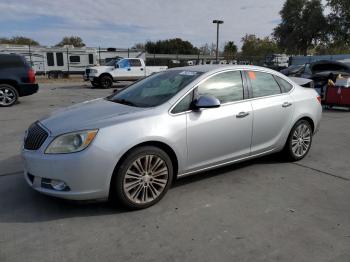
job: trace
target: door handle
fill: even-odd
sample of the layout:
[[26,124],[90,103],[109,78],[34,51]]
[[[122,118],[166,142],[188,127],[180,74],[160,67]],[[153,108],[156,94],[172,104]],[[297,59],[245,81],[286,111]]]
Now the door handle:
[[235,116],[237,117],[235,118],[243,118],[249,115],[249,112],[241,112]]
[[130,67],[129,69],[128,67],[127,71],[131,71]]
[[139,69],[142,71],[145,69],[141,68]]
[[289,102],[284,102],[282,105],[282,107],[286,108],[287,107],[291,106],[293,104]]

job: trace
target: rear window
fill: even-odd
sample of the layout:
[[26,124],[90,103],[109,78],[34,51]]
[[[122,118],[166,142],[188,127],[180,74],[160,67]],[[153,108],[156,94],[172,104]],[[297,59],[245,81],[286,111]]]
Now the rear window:
[[16,68],[20,68],[24,67],[25,64],[21,57],[16,55],[0,55],[0,69]]

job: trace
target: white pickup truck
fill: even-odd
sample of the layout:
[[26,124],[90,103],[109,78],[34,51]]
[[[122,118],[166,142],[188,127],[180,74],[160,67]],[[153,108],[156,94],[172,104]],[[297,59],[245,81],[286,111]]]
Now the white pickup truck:
[[98,66],[87,68],[84,74],[84,81],[90,81],[93,87],[97,87],[108,88],[112,87],[113,82],[120,81],[131,81],[139,79],[161,71],[164,71],[169,67],[165,66],[146,66],[143,59],[135,58],[127,58],[117,61],[112,61],[104,66]]

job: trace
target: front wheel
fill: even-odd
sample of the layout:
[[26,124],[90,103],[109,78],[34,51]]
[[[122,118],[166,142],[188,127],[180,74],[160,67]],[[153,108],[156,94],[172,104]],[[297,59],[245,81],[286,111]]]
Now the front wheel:
[[292,161],[297,161],[302,159],[306,156],[309,151],[311,147],[312,141],[312,135],[313,133],[312,128],[310,124],[307,120],[299,120],[293,127],[290,133],[284,150],[286,154],[287,157]]
[[98,88],[99,86],[99,84],[97,82],[91,81],[92,88]]
[[113,200],[130,209],[141,209],[146,208],[158,202],[166,193],[171,183],[173,176],[173,167],[172,162],[168,155],[162,150],[156,147],[150,146],[137,148],[130,152],[115,172],[111,185],[111,195]]
[[102,76],[99,81],[101,83],[99,83],[102,88],[107,89],[111,88],[113,84],[113,80],[110,76],[104,75],[106,76]]
[[12,86],[5,84],[1,84],[0,87],[0,106],[3,107],[8,107],[14,105],[18,100],[19,95],[18,94],[17,90]]

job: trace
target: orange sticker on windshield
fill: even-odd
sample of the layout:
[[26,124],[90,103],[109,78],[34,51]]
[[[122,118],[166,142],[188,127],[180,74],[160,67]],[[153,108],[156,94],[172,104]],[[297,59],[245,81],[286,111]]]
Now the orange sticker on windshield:
[[255,72],[249,71],[248,74],[250,79],[252,80],[256,80],[256,76]]

